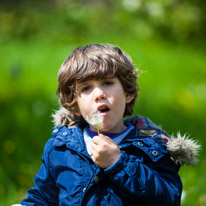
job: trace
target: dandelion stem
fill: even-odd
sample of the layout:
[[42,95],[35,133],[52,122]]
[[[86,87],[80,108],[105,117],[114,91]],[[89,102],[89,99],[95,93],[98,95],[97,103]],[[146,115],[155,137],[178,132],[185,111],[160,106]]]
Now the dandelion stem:
[[96,124],[98,136],[99,136],[99,129],[98,124]]

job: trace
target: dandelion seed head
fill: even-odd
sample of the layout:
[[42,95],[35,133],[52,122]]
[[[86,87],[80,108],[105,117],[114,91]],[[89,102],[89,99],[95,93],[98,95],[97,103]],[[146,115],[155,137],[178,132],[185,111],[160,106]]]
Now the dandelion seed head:
[[93,112],[89,115],[86,116],[86,120],[89,124],[93,125],[97,125],[102,123],[104,119],[104,117],[102,116],[100,111],[95,111]]

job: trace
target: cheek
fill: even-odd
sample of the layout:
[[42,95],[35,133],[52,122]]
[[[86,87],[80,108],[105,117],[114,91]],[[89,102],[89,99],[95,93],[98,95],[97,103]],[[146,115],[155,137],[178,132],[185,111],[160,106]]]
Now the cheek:
[[124,112],[124,110],[126,106],[126,98],[124,96],[118,95],[117,94],[116,98],[113,99],[113,101],[114,109],[118,111],[119,113],[122,109]]
[[80,114],[81,116],[83,109],[84,111],[84,104],[83,106],[81,98],[79,98],[77,99],[78,111]]
[[86,115],[88,115],[90,109],[89,106],[90,104],[87,103],[86,99],[82,98],[79,98],[77,102],[78,104],[78,110],[80,114],[81,115],[85,118]]
[[115,93],[114,102],[118,104],[125,105],[126,103],[126,95],[124,93],[120,92],[117,92]]

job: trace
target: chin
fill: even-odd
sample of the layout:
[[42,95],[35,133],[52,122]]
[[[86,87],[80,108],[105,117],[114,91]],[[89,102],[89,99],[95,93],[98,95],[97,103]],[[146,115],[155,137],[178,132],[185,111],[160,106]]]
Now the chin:
[[105,132],[109,132],[113,129],[107,126],[103,126],[103,127],[98,128],[101,130],[99,131]]

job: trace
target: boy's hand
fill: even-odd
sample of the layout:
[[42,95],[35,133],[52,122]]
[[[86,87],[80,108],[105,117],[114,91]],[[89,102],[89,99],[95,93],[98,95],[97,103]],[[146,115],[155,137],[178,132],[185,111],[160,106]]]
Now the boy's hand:
[[107,168],[114,164],[118,159],[120,155],[120,150],[118,146],[108,137],[101,134],[99,136],[95,136],[93,137],[92,150],[92,158],[95,164],[96,163],[99,167],[106,168]]

